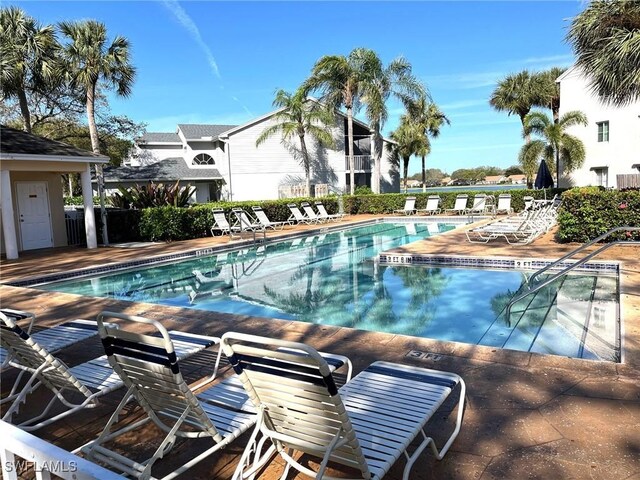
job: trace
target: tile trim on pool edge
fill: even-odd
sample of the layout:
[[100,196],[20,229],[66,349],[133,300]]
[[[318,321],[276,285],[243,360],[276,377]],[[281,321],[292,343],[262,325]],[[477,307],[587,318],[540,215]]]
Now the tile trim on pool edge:
[[[383,253],[378,256],[381,265],[432,265],[464,267],[492,268],[507,269],[530,270],[535,271],[545,267],[555,261],[550,259],[528,258],[457,256],[450,256],[426,254],[405,254]],[[611,262],[595,261],[586,263],[575,269],[575,271],[582,272],[618,273],[620,262]],[[550,270],[556,271],[563,269],[575,263],[575,261],[565,261]]]

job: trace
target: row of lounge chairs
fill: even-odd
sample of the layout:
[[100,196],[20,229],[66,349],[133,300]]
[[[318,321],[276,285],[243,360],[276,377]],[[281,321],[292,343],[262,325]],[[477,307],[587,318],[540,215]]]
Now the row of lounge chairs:
[[308,202],[301,202],[302,212],[296,204],[292,203],[287,205],[291,213],[290,217],[285,221],[271,221],[261,206],[252,206],[253,215],[238,207],[232,209],[231,215],[236,219],[230,222],[223,209],[213,209],[214,224],[211,228],[212,236],[217,232],[232,235],[237,233],[248,232],[264,232],[268,229],[276,230],[281,229],[288,225],[303,224],[315,224],[342,220],[345,215],[341,213],[329,214],[322,202],[318,201],[315,204],[317,213]]
[[[381,479],[404,452],[407,459],[404,478],[408,478],[415,459],[429,446],[436,457],[441,460],[460,431],[465,401],[465,382],[455,373],[377,361],[353,378],[351,362],[344,356],[319,352],[305,344],[230,332],[219,338],[168,331],[156,320],[103,311],[97,318],[96,327],[107,355],[70,369],[39,344],[17,322],[18,316],[0,313],[1,342],[12,366],[28,373],[31,377],[2,419],[11,422],[19,407],[36,388],[44,385],[68,410],[42,422],[50,406],[35,419],[19,424],[24,429],[36,429],[84,408],[95,406],[99,397],[124,386],[122,400],[98,437],[73,451],[122,474],[138,478],[150,478],[156,462],[169,453],[178,439],[209,439],[214,444],[162,478],[174,478],[248,431],[252,432],[233,479],[253,478],[277,453],[289,467],[321,479],[329,462],[348,466],[360,470],[362,478]],[[116,439],[127,442],[131,432],[150,422],[165,433],[153,444],[158,447],[148,460],[139,461],[112,450],[108,445]],[[425,424],[455,389],[459,394],[455,428],[439,452],[432,438],[425,433]],[[180,359],[214,345],[220,345],[212,376],[190,388],[181,373]],[[142,419],[131,424],[125,406],[134,398],[145,414]],[[302,452],[318,460],[319,468],[315,473],[297,461],[295,452]],[[236,374],[221,381],[217,378],[222,356],[228,360]],[[74,405],[65,397],[73,392],[85,400]],[[407,448],[416,438],[421,442],[410,455]],[[339,389],[337,381],[342,378],[347,381]],[[346,372],[336,378],[336,371]]]
[[[499,194],[497,204],[494,195],[480,194],[475,195],[471,207],[467,207],[469,195],[465,194],[458,194],[456,198],[453,208],[444,210],[444,214],[450,214],[469,215],[478,214],[485,215],[490,214],[495,215],[501,213],[511,214],[513,211],[511,205],[511,194]],[[439,214],[443,211],[440,207],[441,198],[437,195],[428,195],[425,209],[418,209],[415,207],[416,201],[416,197],[407,197],[403,209],[394,210],[394,213],[401,213],[406,215],[417,214],[425,214],[430,215]]]
[[535,200],[531,197],[525,201],[525,209],[517,215],[511,215],[505,218],[468,230],[466,234],[469,241],[476,243],[486,243],[495,239],[502,238],[510,244],[528,244],[555,225],[561,200],[557,196],[550,200]]

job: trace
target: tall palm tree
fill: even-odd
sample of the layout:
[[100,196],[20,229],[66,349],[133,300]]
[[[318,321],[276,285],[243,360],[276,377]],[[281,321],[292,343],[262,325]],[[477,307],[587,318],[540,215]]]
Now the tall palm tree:
[[414,123],[420,125],[426,138],[426,143],[420,154],[422,158],[422,177],[423,191],[426,191],[426,157],[430,151],[430,142],[429,137],[436,138],[439,136],[441,127],[445,124],[450,125],[450,121],[434,102],[430,101],[424,94],[408,104],[407,109],[408,114]]
[[591,86],[604,102],[619,106],[627,104],[640,98],[640,24],[640,3],[636,1],[608,0],[595,0],[590,3],[585,10],[574,18],[570,27],[567,40],[573,47],[577,59],[576,64],[584,70],[591,80]]
[[379,59],[376,53],[369,49],[361,48],[355,48],[347,57],[340,55],[330,55],[321,57],[314,66],[310,77],[305,82],[303,87],[309,91],[317,90],[321,92],[323,101],[333,108],[345,107],[347,115],[348,152],[350,175],[350,193],[353,194],[355,190],[353,119],[354,111],[358,111],[362,95],[366,85],[370,83],[379,69]]
[[295,135],[299,138],[302,157],[302,165],[305,171],[307,192],[311,195],[311,161],[305,138],[307,134],[316,139],[320,145],[328,147],[333,145],[333,138],[328,127],[334,122],[332,113],[318,103],[307,98],[305,89],[301,87],[296,92],[292,94],[281,89],[277,91],[272,106],[281,108],[272,118],[275,123],[264,130],[256,140],[257,147],[264,143],[267,139],[276,134],[281,134],[283,143],[289,142]]
[[30,133],[32,128],[30,111],[27,100],[28,91],[43,89],[47,81],[54,77],[56,70],[55,55],[59,47],[55,37],[54,27],[50,25],[42,26],[20,8],[12,6],[0,9],[0,88],[3,99],[17,97],[23,121],[23,129]]
[[521,150],[519,156],[522,166],[534,164],[542,157],[547,163],[552,173],[555,171],[559,186],[561,169],[560,164],[565,172],[570,172],[578,168],[583,164],[585,157],[585,147],[581,140],[566,132],[568,128],[578,125],[588,126],[586,115],[579,111],[570,111],[561,116],[557,124],[542,112],[531,112],[525,119],[525,132],[534,134],[541,138],[524,145]]
[[390,134],[391,139],[396,143],[387,144],[394,158],[398,163],[402,159],[403,167],[403,181],[405,188],[405,193],[407,187],[408,167],[411,156],[427,152],[429,148],[428,139],[424,134],[420,125],[412,121],[407,115],[402,115],[400,124],[397,129]]
[[[130,50],[129,41],[123,37],[117,35],[109,46],[105,24],[92,20],[85,20],[76,22],[60,22],[59,27],[61,32],[68,40],[63,49],[68,74],[71,86],[81,92],[86,101],[86,107],[90,138],[93,152],[100,153],[99,141],[95,118],[95,103],[98,84],[101,81],[114,88],[118,95],[126,97],[130,95],[135,76],[135,69],[130,62]],[[104,184],[101,164],[95,164],[101,208],[103,242],[108,245],[108,239],[106,227],[106,213],[104,207]]]
[[[523,127],[526,115],[530,112],[532,107],[536,105],[539,99],[538,94],[537,83],[534,77],[526,70],[516,74],[512,74],[499,81],[489,100],[490,105],[495,109],[499,111],[507,111],[509,115],[515,114],[519,116]],[[525,135],[525,143],[529,143],[530,138],[528,134]]]
[[376,56],[371,62],[372,77],[362,85],[362,103],[366,105],[365,112],[372,134],[372,154],[374,162],[374,172],[372,185],[374,193],[380,193],[381,161],[383,146],[383,139],[381,131],[388,118],[387,101],[392,95],[400,100],[406,106],[415,99],[428,96],[426,89],[416,78],[412,73],[412,68],[409,62],[402,57],[398,57],[385,67],[375,52],[371,52]]
[[537,87],[536,87],[538,99],[536,100],[537,106],[551,109],[554,121],[556,124],[559,120],[560,94],[559,84],[555,80],[567,70],[565,68],[557,67],[552,67],[551,69],[541,72],[535,73],[534,78],[537,83]]

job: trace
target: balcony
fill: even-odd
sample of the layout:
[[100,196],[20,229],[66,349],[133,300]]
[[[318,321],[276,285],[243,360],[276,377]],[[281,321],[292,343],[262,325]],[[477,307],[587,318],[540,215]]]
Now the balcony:
[[[371,171],[372,167],[372,161],[370,155],[354,155],[354,172],[359,171],[363,172],[364,171]],[[349,158],[348,154],[345,158],[345,169],[348,173],[350,171]]]

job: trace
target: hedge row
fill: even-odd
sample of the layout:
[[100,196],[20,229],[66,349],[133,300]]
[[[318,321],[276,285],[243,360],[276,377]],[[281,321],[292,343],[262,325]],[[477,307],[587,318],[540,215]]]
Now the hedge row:
[[[563,202],[558,217],[559,229],[557,233],[557,239],[561,242],[578,242],[583,243],[593,239],[614,228],[622,226],[640,227],[640,191],[601,190],[596,187],[588,187],[586,188],[575,188],[564,193],[562,197]],[[628,239],[627,235],[622,233],[610,239]],[[637,232],[629,236],[633,239],[640,239]]]
[[[395,210],[402,210],[407,196],[416,196],[416,209],[426,209],[427,197],[435,193],[412,193],[410,194],[356,195],[344,197],[345,211],[350,214],[367,213],[374,214],[391,213]],[[440,192],[436,194],[441,198],[440,209],[449,209],[454,207],[456,196],[460,194],[467,194],[469,197],[467,205],[471,206],[474,195],[482,193],[493,195],[496,199],[502,193],[509,193],[512,199],[511,205],[515,212],[521,211],[524,207],[523,197],[532,196],[537,199],[551,198],[556,194],[560,195],[565,189],[547,189],[546,192],[542,190],[510,189],[487,192],[474,190]]]
[[[286,221],[290,215],[287,203],[314,202],[313,197],[256,202],[219,202],[193,206],[189,208],[161,207],[138,210],[108,210],[108,223],[110,242],[139,241],[167,241],[199,238],[211,235],[210,229],[213,224],[212,208],[222,208],[230,219],[232,208],[239,207],[251,213],[252,205],[261,205],[271,221]],[[557,236],[560,242],[585,242],[617,226],[640,226],[640,191],[600,190],[596,188],[581,188],[567,191],[552,189],[547,190],[546,197],[551,198],[557,194],[562,194],[563,203],[558,217],[559,229]],[[417,209],[425,208],[428,194],[343,195],[344,211],[351,214],[373,214],[390,213],[403,207],[406,196],[415,196]],[[506,190],[490,192],[496,197],[502,192],[511,194],[513,208],[517,212],[524,208],[523,197],[529,195],[535,198],[544,198],[546,192],[538,190]],[[469,206],[473,196],[481,192],[471,190],[437,193],[441,198],[441,209],[452,208],[457,194],[464,193],[470,195]],[[321,199],[330,213],[339,211],[338,197],[326,197]],[[100,222],[99,209],[96,209],[96,220]],[[639,234],[632,238],[640,238]]]

